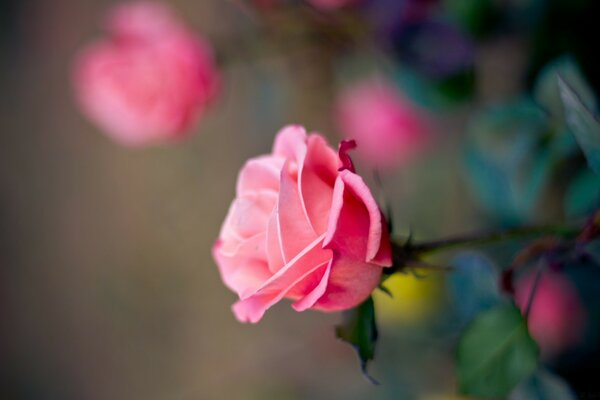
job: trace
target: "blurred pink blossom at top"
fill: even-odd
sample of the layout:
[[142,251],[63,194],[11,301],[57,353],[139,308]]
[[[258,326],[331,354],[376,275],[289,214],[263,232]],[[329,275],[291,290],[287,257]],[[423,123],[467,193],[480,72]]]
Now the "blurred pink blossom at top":
[[76,94],[83,112],[112,138],[123,144],[130,145],[152,144],[183,137],[191,127],[204,113],[207,106],[217,93],[220,79],[210,46],[202,39],[191,32],[166,4],[141,1],[119,5],[110,10],[105,25],[107,36],[91,44],[80,52],[75,62],[73,77]]
[[[541,276],[536,290],[528,319],[529,329],[531,334],[540,346],[543,356],[552,357],[578,343],[584,332],[586,320],[586,313],[576,289],[572,283],[564,276],[555,272],[546,272]],[[523,312],[525,312],[535,280],[535,274],[530,274],[517,283],[515,297],[517,303]]]
[[307,0],[308,3],[317,8],[323,10],[334,10],[357,2],[360,0]]
[[417,155],[425,146],[429,138],[430,124],[424,112],[405,98],[390,84],[377,80],[372,80],[357,84],[344,90],[338,100],[336,107],[336,121],[339,129],[346,138],[355,139],[358,144],[358,154],[373,167],[384,168],[390,168],[406,162]]

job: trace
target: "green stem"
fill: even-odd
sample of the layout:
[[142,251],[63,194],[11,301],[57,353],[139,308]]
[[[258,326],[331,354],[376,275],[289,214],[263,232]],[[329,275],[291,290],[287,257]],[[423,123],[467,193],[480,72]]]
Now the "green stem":
[[492,232],[461,236],[453,238],[417,243],[411,245],[410,250],[415,254],[423,255],[441,251],[445,251],[466,246],[478,246],[491,244],[509,240],[524,239],[539,236],[556,236],[568,238],[576,235],[580,229],[566,226],[554,226],[536,226],[507,229],[502,231]]

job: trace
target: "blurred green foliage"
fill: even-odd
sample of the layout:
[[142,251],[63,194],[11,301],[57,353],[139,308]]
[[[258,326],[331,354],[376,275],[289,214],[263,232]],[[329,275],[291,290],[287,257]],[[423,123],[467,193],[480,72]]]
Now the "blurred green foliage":
[[529,336],[526,323],[518,308],[511,304],[498,306],[479,315],[466,330],[459,343],[457,355],[457,366],[460,391],[465,394],[486,397],[503,397],[508,395],[518,383],[529,377],[536,370],[538,363],[539,350],[534,340]]

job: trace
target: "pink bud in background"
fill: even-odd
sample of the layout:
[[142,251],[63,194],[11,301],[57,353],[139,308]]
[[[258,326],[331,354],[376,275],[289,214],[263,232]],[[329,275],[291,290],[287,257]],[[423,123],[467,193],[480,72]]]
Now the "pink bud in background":
[[[541,277],[538,283],[528,319],[529,331],[540,346],[544,356],[551,357],[556,355],[571,346],[578,343],[584,332],[586,320],[586,314],[576,289],[568,279],[556,272],[545,272]],[[525,312],[535,280],[535,274],[530,274],[516,284],[515,299],[521,310]]]
[[321,10],[333,10],[358,2],[357,0],[306,0],[313,6]]
[[358,154],[373,167],[390,168],[405,162],[417,154],[423,148],[427,141],[429,128],[427,119],[424,114],[400,94],[392,85],[376,80],[372,80],[355,85],[343,91],[337,103],[336,110],[336,120],[338,128],[344,137],[357,140],[358,146]]
[[125,145],[139,145],[152,144],[183,137],[185,133],[204,113],[206,107],[217,93],[220,80],[211,48],[205,41],[190,32],[165,4],[149,2],[135,2],[117,6],[109,12],[106,23],[107,37],[97,41],[83,50],[76,59],[73,76],[76,92],[82,111],[112,138]]

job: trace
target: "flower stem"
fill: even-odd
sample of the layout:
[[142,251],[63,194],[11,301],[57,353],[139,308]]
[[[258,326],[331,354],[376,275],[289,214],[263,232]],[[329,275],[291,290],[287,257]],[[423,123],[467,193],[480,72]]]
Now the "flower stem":
[[437,252],[451,250],[465,246],[478,246],[491,244],[509,240],[524,239],[539,236],[556,236],[568,238],[577,235],[580,229],[566,226],[551,225],[553,226],[535,226],[514,228],[493,232],[488,232],[432,241],[411,244],[410,249],[413,254],[431,254]]

